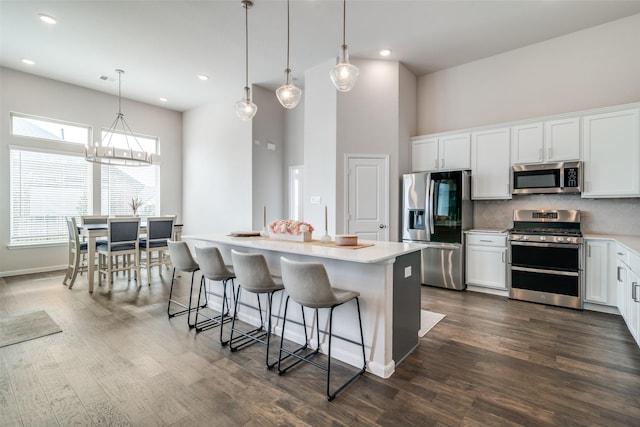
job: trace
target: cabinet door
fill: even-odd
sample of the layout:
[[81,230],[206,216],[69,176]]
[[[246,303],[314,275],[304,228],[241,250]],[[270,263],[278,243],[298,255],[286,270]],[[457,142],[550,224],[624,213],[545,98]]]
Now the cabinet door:
[[624,263],[618,259],[616,263],[616,278],[617,306],[621,316],[626,319],[626,308],[627,304],[626,299],[627,299],[626,290],[625,290],[628,277],[628,270]]
[[466,283],[469,285],[475,285],[499,289],[506,289],[506,249],[499,247],[476,246],[468,245],[466,251]]
[[580,118],[576,118],[564,119],[545,122],[545,152],[544,154],[546,161],[552,162],[565,161],[576,161],[580,160],[580,126],[579,128]]
[[585,241],[586,256],[585,277],[585,295],[584,300],[588,302],[610,305],[616,305],[617,301],[610,301],[609,282],[608,262],[609,256],[609,243],[605,241]]
[[582,197],[632,197],[640,195],[640,109],[622,111],[583,117],[584,186]]
[[471,151],[470,134],[468,133],[443,137],[439,139],[440,166],[439,164],[441,170],[450,170],[471,169]]
[[544,159],[543,136],[543,127],[542,123],[534,123],[526,125],[518,126],[512,128],[512,164],[535,163],[541,163]]
[[472,133],[472,145],[471,149],[472,163],[472,199],[511,199],[510,178],[511,165],[510,160],[510,128],[501,128]]
[[626,288],[627,307],[626,308],[626,316],[625,320],[630,331],[637,343],[640,344],[640,279],[637,274],[630,270],[628,271],[629,275]]
[[416,140],[412,142],[412,172],[430,171],[434,171],[438,170],[438,140],[434,138],[435,139]]

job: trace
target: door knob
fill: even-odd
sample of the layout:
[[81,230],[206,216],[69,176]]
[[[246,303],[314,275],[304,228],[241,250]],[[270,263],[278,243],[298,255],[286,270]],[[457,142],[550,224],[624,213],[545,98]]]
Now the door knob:
[[382,229],[386,228],[386,225],[382,224],[381,225],[380,223],[379,228]]

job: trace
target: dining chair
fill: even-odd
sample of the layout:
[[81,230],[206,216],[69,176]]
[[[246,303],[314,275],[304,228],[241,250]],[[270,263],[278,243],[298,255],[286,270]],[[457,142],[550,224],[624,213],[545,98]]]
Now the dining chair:
[[69,238],[68,249],[68,264],[65,276],[62,283],[66,286],[69,279],[68,288],[71,289],[79,272],[87,271],[86,258],[88,251],[88,244],[81,241],[75,217],[67,217],[66,220]]
[[[278,360],[278,373],[282,375],[301,362],[305,362],[326,371],[326,395],[328,400],[332,401],[338,393],[364,373],[366,368],[365,350],[358,292],[344,290],[332,287],[325,268],[323,264],[318,262],[296,262],[281,256],[281,268],[283,284],[287,294],[284,311],[282,329],[282,336]],[[360,342],[353,342],[362,348],[362,367],[334,391],[330,391],[331,369],[331,345],[333,333],[333,317],[334,309],[352,300],[356,302],[359,327]],[[303,307],[314,309],[316,322],[315,326],[317,347],[307,354],[303,352],[308,346],[306,319],[303,314],[303,325],[305,337],[305,344],[294,350],[288,350],[284,348],[285,327],[287,322],[287,312],[290,298]],[[320,364],[313,360],[320,350],[320,330],[318,310],[322,308],[329,309],[328,330],[324,332],[328,337],[328,351],[326,364]],[[282,362],[290,357],[298,359],[284,368]]]
[[[98,259],[98,269],[99,285],[101,285],[103,275],[108,276],[109,284],[109,291],[112,291],[113,277],[113,273],[119,271],[127,271],[127,276],[130,281],[132,269],[135,273],[135,278],[140,288],[140,267],[139,240],[140,217],[122,217],[120,218],[108,218],[107,223],[107,238],[106,242],[101,242],[97,244]],[[114,258],[117,256],[125,256],[125,261],[122,266],[116,264]],[[130,261],[133,255],[133,263]]]
[[[150,286],[151,273],[151,269],[154,265],[159,267],[159,274],[162,275],[162,266],[168,267],[168,260],[166,260],[164,254],[168,249],[168,240],[172,239],[173,233],[173,227],[175,220],[175,216],[160,216],[156,217],[147,217],[146,236],[139,239],[140,253],[145,255],[141,259],[141,267],[147,269],[147,281]],[[155,258],[153,256],[154,252],[157,254]]]
[[[272,303],[274,293],[284,289],[281,279],[271,274],[267,265],[265,257],[258,253],[243,253],[232,249],[231,252],[233,268],[237,279],[237,288],[234,303],[234,314],[232,318],[231,332],[229,342],[229,348],[233,352],[252,344],[259,343],[266,345],[266,351],[265,364],[267,369],[273,368],[277,362],[269,362],[270,339],[272,332]],[[248,331],[236,328],[236,321],[240,297],[241,289],[256,294],[260,319],[260,326]],[[262,311],[260,299],[260,294],[265,294],[267,298],[267,324],[266,329]]]
[[[231,293],[234,294],[234,280],[236,276],[231,267],[226,265],[222,256],[218,248],[214,246],[206,247],[195,246],[195,251],[198,263],[202,272],[201,281],[196,311],[195,326],[197,332],[219,326],[220,342],[224,347],[229,341],[223,339],[223,327],[224,323],[231,321],[230,309],[227,290],[228,284],[231,284]],[[206,301],[202,307],[209,306],[208,294],[221,297],[220,314],[213,316],[210,315],[201,308],[201,299],[203,293]],[[207,280],[221,283],[222,287],[222,294],[217,294],[205,285]],[[199,321],[201,315],[204,319]]]
[[[196,310],[198,307],[192,307],[192,298],[195,273],[200,270],[200,266],[193,257],[187,243],[183,241],[172,241],[167,241],[170,259],[173,266],[173,270],[167,309],[167,313],[169,318],[183,314],[187,314],[187,323],[190,329],[196,326],[195,321],[192,323],[190,320],[192,311]],[[173,297],[175,278],[177,271],[191,273],[191,282],[189,292],[188,304],[186,305]],[[171,312],[171,308],[172,304],[184,308],[175,312]],[[205,308],[207,302],[205,302],[200,308]]]

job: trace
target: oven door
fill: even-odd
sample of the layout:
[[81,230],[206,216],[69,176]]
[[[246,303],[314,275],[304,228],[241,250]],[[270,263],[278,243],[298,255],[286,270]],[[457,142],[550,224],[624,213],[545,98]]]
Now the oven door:
[[582,305],[581,289],[582,273],[582,246],[578,244],[564,244],[511,242],[510,285],[509,293],[511,298],[541,303],[581,309]]

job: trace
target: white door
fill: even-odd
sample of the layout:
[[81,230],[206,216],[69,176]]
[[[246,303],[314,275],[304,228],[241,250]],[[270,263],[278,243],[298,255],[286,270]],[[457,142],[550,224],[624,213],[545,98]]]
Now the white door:
[[389,214],[388,199],[388,156],[347,156],[347,204],[348,209],[346,222],[348,234],[356,234],[361,240],[375,240],[388,241],[388,218]]

